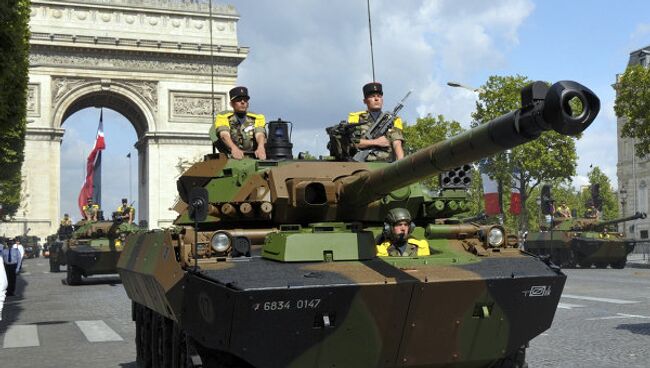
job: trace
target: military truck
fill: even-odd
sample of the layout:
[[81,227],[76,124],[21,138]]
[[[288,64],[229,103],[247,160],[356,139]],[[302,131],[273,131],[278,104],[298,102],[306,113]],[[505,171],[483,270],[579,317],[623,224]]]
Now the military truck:
[[[599,111],[599,100],[589,89],[575,82],[564,81],[550,86],[537,82],[523,89],[521,108],[442,142],[436,143],[394,163],[377,163],[293,160],[284,147],[281,155],[275,155],[275,140],[286,132],[281,122],[270,122],[266,161],[230,159],[222,153],[210,154],[187,170],[176,182],[181,201],[175,207],[180,213],[173,228],[130,235],[117,266],[127,294],[133,302],[138,366],[147,367],[305,367],[525,367],[525,348],[530,340],[550,327],[566,278],[560,269],[542,259],[522,253],[508,238],[503,226],[448,219],[467,211],[468,194],[459,188],[445,188],[433,195],[418,182],[438,174],[454,175],[462,166],[529,141],[550,128],[563,134],[577,134],[589,126]],[[393,208],[407,208],[413,216],[412,235],[427,242],[431,255],[410,257],[376,257],[376,237],[382,233],[386,213]],[[580,111],[571,110],[570,100],[576,98],[583,104]]]
[[124,222],[119,214],[113,213],[113,221],[80,221],[72,227],[61,227],[59,231],[59,242],[54,242],[50,247],[50,264],[51,272],[59,272],[61,264],[67,266],[66,273],[66,284],[71,285],[77,285],[81,283],[83,277],[102,274],[115,274],[117,261],[123,248],[123,242],[129,234],[141,231],[138,226]]

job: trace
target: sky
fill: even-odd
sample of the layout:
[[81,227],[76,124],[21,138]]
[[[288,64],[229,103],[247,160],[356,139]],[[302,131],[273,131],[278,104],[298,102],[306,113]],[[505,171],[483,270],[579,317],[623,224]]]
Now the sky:
[[[560,1],[556,0],[413,0],[409,1],[371,0],[372,26],[376,79],[384,85],[385,108],[391,108],[410,90],[414,91],[401,113],[403,120],[413,123],[421,116],[441,114],[468,127],[478,94],[471,91],[447,86],[448,80],[479,88],[491,75],[523,75],[530,79],[547,81],[574,80],[588,87],[600,97],[602,107],[598,117],[577,142],[578,168],[572,184],[577,187],[587,184],[586,175],[591,165],[599,166],[616,186],[616,119],[613,109],[615,95],[612,87],[616,74],[624,72],[630,52],[650,45],[650,1],[634,0],[617,2],[601,0]],[[363,110],[361,86],[372,80],[366,0],[284,0],[274,1],[242,0],[229,2],[239,11],[238,33],[240,46],[250,47],[249,57],[239,66],[238,84],[248,86],[251,97],[250,111],[265,114],[268,121],[280,118],[293,122],[294,155],[303,150],[315,154],[327,154],[325,128],[346,118],[348,112]],[[99,113],[98,109],[85,109],[66,119],[62,151],[62,212],[78,213],[75,204],[82,173],[83,162],[94,141]],[[109,110],[104,116],[107,145],[103,160],[112,175],[104,174],[104,205],[117,206],[121,198],[129,195],[127,152],[133,152],[132,182],[136,182],[135,149],[136,134],[129,122],[120,115]]]

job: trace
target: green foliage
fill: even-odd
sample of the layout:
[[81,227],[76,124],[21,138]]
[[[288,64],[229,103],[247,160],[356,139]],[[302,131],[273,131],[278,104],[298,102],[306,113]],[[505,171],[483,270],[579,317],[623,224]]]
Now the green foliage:
[[[571,176],[575,175],[577,158],[574,139],[554,132],[545,132],[539,139],[512,149],[510,154],[502,153],[493,156],[488,166],[487,170],[490,175],[503,183],[504,203],[504,210],[509,209],[509,191],[514,178],[519,183],[523,206],[521,216],[517,219],[513,219],[506,215],[505,224],[522,230],[536,225],[536,218],[529,219],[529,209],[535,209],[536,205],[531,207],[528,202],[534,189],[542,182],[560,179],[570,181]],[[486,83],[480,89],[479,100],[476,105],[476,111],[471,115],[477,124],[484,123],[521,107],[521,89],[531,82],[526,76],[518,75],[514,76],[491,76]],[[519,174],[515,178],[513,173],[515,167],[519,168]],[[578,111],[580,106],[574,106]]]
[[[403,132],[406,144],[406,150],[405,154],[411,154],[434,143],[441,141],[461,133],[463,130],[459,122],[447,120],[441,115],[434,117],[430,114],[425,117],[417,119],[415,125],[406,125]],[[425,180],[423,184],[430,188],[437,188],[439,179],[436,177]]]
[[[590,185],[599,184],[600,186],[600,194],[603,203],[602,214],[602,219],[607,220],[613,219],[619,217],[619,212],[617,198],[612,188],[609,178],[602,172],[598,166],[595,166],[588,174]],[[591,199],[591,191],[589,187],[582,189],[581,196],[583,207],[583,211],[579,211],[579,215],[583,215],[587,205]]]
[[650,152],[650,69],[644,67],[640,65],[634,65],[628,67],[616,85],[617,94],[614,109],[617,116],[626,119],[621,131],[621,137],[636,138],[635,149],[637,157],[643,157]]
[[29,32],[28,25],[30,10],[30,0],[8,0],[0,3],[0,151],[0,187],[3,192],[0,196],[0,200],[3,208],[0,214],[0,220],[12,215],[16,212],[20,201],[20,172],[24,156],[24,144],[26,124],[26,105],[28,74]]

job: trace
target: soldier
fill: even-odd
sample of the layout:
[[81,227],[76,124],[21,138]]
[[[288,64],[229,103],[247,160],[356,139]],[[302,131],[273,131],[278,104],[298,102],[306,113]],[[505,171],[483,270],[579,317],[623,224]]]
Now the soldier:
[[61,226],[63,227],[72,226],[72,221],[69,216],[69,214],[65,213],[64,216],[65,217],[61,220],[60,225]]
[[121,215],[123,219],[127,219],[129,224],[133,223],[135,215],[135,208],[132,206],[128,204],[128,202],[127,198],[122,198],[121,202],[123,203],[117,208],[117,212]]
[[585,215],[586,218],[597,218],[598,216],[598,212],[594,205],[590,205],[590,207],[586,210]]
[[97,221],[97,217],[99,212],[99,207],[98,205],[93,203],[93,201],[92,197],[88,197],[87,200],[87,204],[84,206],[82,208],[84,219],[88,221]]
[[406,257],[425,256],[430,255],[429,245],[426,240],[420,240],[410,237],[415,227],[410,214],[408,210],[404,208],[394,208],[388,212],[384,221],[384,230],[382,236],[382,241],[377,246],[377,255],[381,257],[386,256],[402,256]]
[[567,206],[566,202],[563,201],[556,211],[556,215],[557,217],[570,218],[572,217],[571,214],[570,208]]
[[227,150],[234,159],[241,159],[244,157],[244,151],[254,151],[256,157],[263,160],[266,159],[265,145],[266,138],[265,123],[265,117],[261,114],[255,114],[248,111],[250,97],[247,88],[239,86],[229,90],[230,104],[233,110],[222,114],[218,114],[214,125],[215,135],[216,143],[220,150]]
[[404,139],[403,134],[403,124],[401,118],[397,117],[393,123],[393,127],[387,131],[385,135],[372,140],[361,138],[364,134],[382,113],[383,103],[383,92],[382,85],[376,81],[363,86],[364,103],[367,107],[367,111],[362,111],[350,113],[347,120],[349,124],[358,124],[358,129],[354,137],[359,137],[356,143],[356,148],[361,149],[373,149],[372,153],[368,156],[367,161],[391,161],[395,159],[399,160],[404,157],[403,144]]

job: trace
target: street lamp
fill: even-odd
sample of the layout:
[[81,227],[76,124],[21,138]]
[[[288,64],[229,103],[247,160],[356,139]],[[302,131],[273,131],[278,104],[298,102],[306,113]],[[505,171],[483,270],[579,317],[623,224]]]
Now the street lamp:
[[482,93],[486,91],[481,87],[477,88],[475,88],[458,82],[452,81],[450,81],[446,83],[448,86],[453,87],[466,89],[476,93]]
[[[621,205],[622,217],[626,216],[625,208],[627,196],[627,192],[624,186],[622,184],[619,190],[619,197]],[[625,231],[625,222],[623,222],[622,224],[623,234]]]

